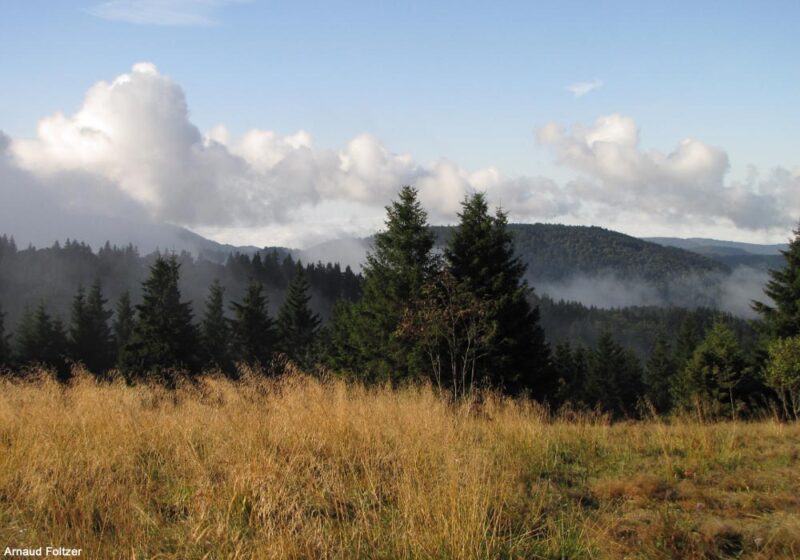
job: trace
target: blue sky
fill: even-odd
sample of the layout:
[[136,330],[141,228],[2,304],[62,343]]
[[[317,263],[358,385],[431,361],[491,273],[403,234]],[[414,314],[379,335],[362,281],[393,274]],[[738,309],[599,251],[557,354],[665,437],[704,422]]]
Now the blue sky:
[[[494,165],[509,177],[546,177],[561,185],[582,174],[602,183],[612,180],[584,162],[568,162],[563,142],[537,142],[536,131],[548,123],[590,126],[601,117],[617,114],[633,120],[640,131],[640,151],[668,154],[686,137],[724,151],[730,166],[722,182],[744,181],[753,165],[764,177],[774,169],[796,170],[799,165],[800,85],[800,2],[307,2],[191,0],[148,2],[6,0],[0,6],[0,89],[0,129],[13,140],[35,138],[37,121],[58,111],[71,115],[80,109],[90,86],[128,72],[134,63],[148,61],[185,92],[191,123],[204,132],[221,123],[234,138],[255,127],[285,136],[305,129],[319,149],[338,150],[363,132],[375,136],[391,153],[410,154],[420,165],[446,158],[471,172]],[[786,223],[749,229],[741,219],[718,216],[691,221],[675,230],[681,233],[727,231],[760,239],[779,237]],[[603,84],[581,96],[572,95],[567,86],[592,82]],[[602,221],[602,211],[573,221]],[[231,225],[187,222],[189,226],[222,228]],[[668,216],[658,234],[673,223]]]

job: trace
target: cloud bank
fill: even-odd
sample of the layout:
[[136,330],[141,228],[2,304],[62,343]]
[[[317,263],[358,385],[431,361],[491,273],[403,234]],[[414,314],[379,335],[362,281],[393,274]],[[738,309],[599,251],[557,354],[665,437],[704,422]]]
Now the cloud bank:
[[383,208],[403,184],[415,184],[433,223],[453,222],[466,193],[484,191],[516,221],[544,220],[615,225],[633,223],[683,225],[701,228],[719,225],[750,231],[779,231],[783,236],[800,214],[800,173],[778,168],[762,178],[755,170],[746,182],[725,182],[729,161],[726,152],[695,139],[683,139],[672,152],[645,151],[640,147],[638,126],[632,119],[619,115],[604,116],[589,126],[566,127],[551,122],[536,131],[540,144],[553,150],[558,162],[576,173],[575,178],[562,185],[546,177],[508,177],[494,167],[471,171],[448,159],[422,163],[407,154],[393,152],[372,134],[360,134],[337,149],[318,147],[310,133],[302,130],[287,135],[255,128],[235,138],[222,124],[204,133],[191,121],[185,91],[150,63],[141,63],[109,82],[100,82],[89,89],[80,108],[72,115],[57,113],[40,120],[34,139],[5,139],[7,156],[19,170],[58,190],[62,207],[100,205],[106,214],[128,216],[134,207],[151,219],[186,226],[229,243],[303,245],[342,235],[367,235],[382,224]]

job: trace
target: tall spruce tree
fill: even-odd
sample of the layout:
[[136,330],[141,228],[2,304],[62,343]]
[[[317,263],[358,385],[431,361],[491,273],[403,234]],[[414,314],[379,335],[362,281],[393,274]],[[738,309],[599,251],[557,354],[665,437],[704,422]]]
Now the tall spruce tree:
[[309,293],[309,287],[302,265],[299,261],[295,267],[295,273],[289,287],[287,295],[279,311],[277,323],[278,349],[286,354],[288,358],[302,367],[307,368],[312,366],[314,345],[320,324],[319,316],[311,311],[309,304],[311,297]]
[[512,237],[507,228],[507,217],[499,208],[494,216],[490,215],[485,195],[477,193],[463,201],[459,224],[451,236],[445,251],[445,258],[452,275],[478,298],[490,304],[489,318],[494,324],[493,335],[487,343],[487,351],[479,366],[480,377],[492,384],[512,392],[530,391],[534,396],[542,397],[551,385],[549,362],[550,351],[539,323],[539,310],[531,306],[528,299],[532,293],[524,278],[526,267],[515,255]]
[[256,280],[251,280],[246,293],[242,301],[231,304],[235,316],[231,323],[232,329],[234,354],[236,359],[249,364],[266,368],[270,363],[275,345],[275,339],[274,322],[268,313],[268,299],[264,293],[262,284]]
[[0,306],[0,370],[11,365],[11,354],[10,335],[6,334],[5,327],[5,314],[2,309]]
[[71,322],[69,332],[70,354],[73,360],[81,363],[90,371],[96,374],[101,374],[113,365],[113,340],[108,321],[112,314],[105,306],[108,301],[102,296],[102,284],[98,281],[93,284],[87,295],[81,286],[73,300]]
[[636,355],[615,342],[610,333],[606,332],[601,335],[595,348],[591,355],[590,365],[585,388],[587,399],[591,405],[618,416],[630,416],[636,413],[637,400],[642,396],[642,378],[643,374],[640,362]]
[[123,350],[123,368],[128,376],[151,374],[162,376],[168,381],[176,371],[196,372],[200,366],[197,350],[197,333],[192,321],[191,303],[182,301],[178,284],[180,266],[175,257],[166,258],[159,256],[151,267],[149,276],[142,284],[143,299],[141,304],[136,306],[137,317],[130,340]]
[[44,303],[40,302],[33,311],[26,309],[18,328],[16,339],[17,345],[17,361],[24,365],[42,365],[56,368],[60,378],[65,379],[68,373],[66,365],[67,341],[63,326],[60,320],[52,318],[48,313]]
[[646,364],[644,379],[647,398],[659,413],[667,412],[671,407],[671,397],[670,388],[672,384],[672,378],[677,372],[668,341],[663,333],[659,333],[651,351],[650,356]]
[[120,367],[124,348],[130,341],[133,331],[135,320],[135,312],[132,305],[129,292],[125,291],[119,298],[116,306],[112,325],[115,347],[115,365]]
[[350,322],[338,321],[333,322],[349,332],[334,336],[334,340],[346,340],[352,356],[339,355],[337,359],[347,364],[347,369],[355,371],[370,380],[396,380],[427,375],[427,363],[423,352],[412,340],[397,333],[405,311],[420,299],[423,287],[436,271],[436,264],[432,253],[434,237],[427,223],[427,215],[418,200],[417,190],[409,186],[403,186],[397,199],[386,208],[387,216],[384,230],[375,235],[373,249],[368,255],[363,271],[364,281],[362,297],[358,304],[348,311]]
[[764,334],[770,339],[791,337],[800,335],[800,225],[794,232],[794,237],[790,242],[788,249],[782,252],[786,262],[785,268],[770,271],[770,278],[764,292],[773,301],[772,305],[762,302],[754,302],[753,306],[755,310],[761,317]]
[[717,321],[694,351],[693,355],[681,372],[673,378],[672,394],[676,405],[684,409],[694,409],[706,417],[726,416],[734,417],[741,405],[739,387],[747,383],[748,363],[734,332],[723,321]]
[[217,278],[210,286],[201,325],[202,355],[209,365],[216,367],[229,374],[233,371],[231,353],[231,333],[229,322],[224,313],[224,289]]

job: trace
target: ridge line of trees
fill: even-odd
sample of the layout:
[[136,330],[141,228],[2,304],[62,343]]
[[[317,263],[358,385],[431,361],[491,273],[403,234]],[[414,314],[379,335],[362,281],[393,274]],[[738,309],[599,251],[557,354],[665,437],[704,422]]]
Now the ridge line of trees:
[[112,313],[98,281],[74,294],[68,327],[47,312],[43,302],[26,311],[13,340],[4,330],[4,312],[0,308],[0,366],[36,364],[53,365],[66,380],[70,363],[80,363],[99,376],[116,367],[131,381],[151,374],[170,382],[179,370],[195,374],[210,366],[236,377],[239,364],[249,364],[269,375],[281,372],[281,356],[306,371],[325,369],[369,383],[399,383],[428,380],[457,399],[484,387],[498,389],[512,395],[527,395],[557,406],[569,405],[602,410],[619,417],[640,415],[644,402],[657,412],[690,411],[703,418],[737,418],[769,406],[786,418],[800,419],[800,228],[784,254],[786,268],[773,271],[764,292],[772,303],[756,302],[758,336],[748,343],[722,314],[702,329],[687,316],[671,341],[665,332],[659,333],[645,362],[605,331],[591,348],[565,339],[551,350],[540,321],[538,299],[525,281],[526,267],[516,255],[506,216],[500,208],[491,213],[485,195],[477,192],[463,201],[458,223],[442,253],[434,251],[434,236],[415,189],[405,186],[387,209],[385,229],[377,234],[359,283],[360,298],[339,298],[327,326],[312,309],[307,266],[284,259],[292,267],[278,314],[271,316],[264,281],[277,268],[265,265],[260,256],[231,256],[227,267],[250,273],[246,292],[226,305],[225,288],[218,279],[211,283],[199,322],[178,288],[182,263],[177,255],[156,257],[142,286],[142,301],[134,306],[128,293],[121,294]]

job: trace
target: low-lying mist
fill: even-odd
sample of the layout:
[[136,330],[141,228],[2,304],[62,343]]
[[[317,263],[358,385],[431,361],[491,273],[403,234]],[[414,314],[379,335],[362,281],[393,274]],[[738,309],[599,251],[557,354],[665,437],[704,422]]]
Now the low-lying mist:
[[736,268],[728,275],[721,273],[696,274],[670,279],[661,284],[639,278],[624,278],[610,271],[593,275],[577,274],[563,280],[543,283],[530,281],[539,295],[547,295],[555,300],[576,301],[585,305],[604,309],[637,306],[711,307],[726,311],[742,318],[755,318],[751,305],[753,300],[765,300],[766,296],[763,291],[769,277],[768,272],[750,267],[742,266]]

